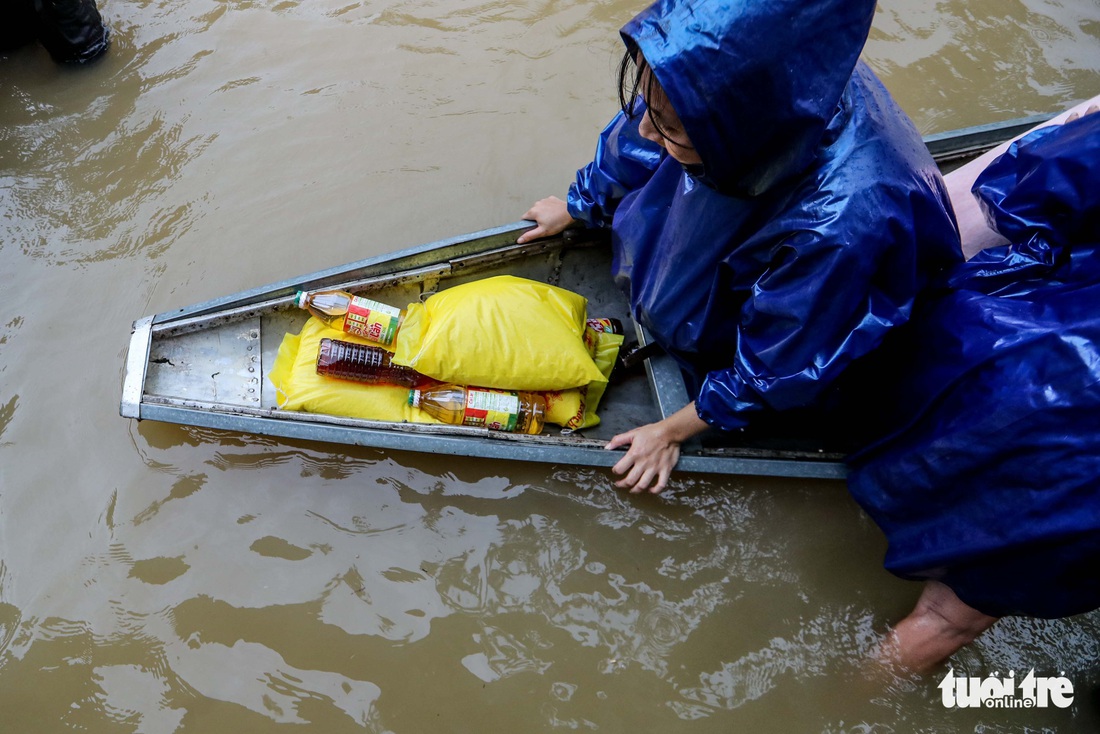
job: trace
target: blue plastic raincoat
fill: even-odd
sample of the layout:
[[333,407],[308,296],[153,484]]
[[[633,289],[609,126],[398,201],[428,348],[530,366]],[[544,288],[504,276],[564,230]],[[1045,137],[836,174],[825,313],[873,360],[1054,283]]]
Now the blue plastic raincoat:
[[943,580],[966,603],[990,615],[1066,616],[1100,607],[1100,363],[1100,113],[1069,124],[1039,129],[1017,142],[980,175],[973,186],[991,224],[1012,243],[982,252],[950,273],[947,292],[922,304],[914,313],[905,342],[908,358],[898,360],[898,383],[883,398],[893,396],[893,427],[887,436],[852,458],[849,485],[854,496],[885,532],[890,543],[885,566],[902,577]]
[[633,314],[679,362],[688,377],[699,415],[713,426],[731,431],[791,410],[823,407],[842,372],[877,348],[887,333],[908,319],[916,296],[939,271],[961,260],[957,231],[941,178],[915,129],[859,57],[875,8],[872,0],[770,1],[661,0],[635,18],[621,32],[628,47],[642,52],[704,164],[688,170],[638,133],[641,109],[632,116],[620,113],[602,133],[594,162],[580,170],[567,198],[571,215],[591,226],[612,228],[615,277],[628,291]]

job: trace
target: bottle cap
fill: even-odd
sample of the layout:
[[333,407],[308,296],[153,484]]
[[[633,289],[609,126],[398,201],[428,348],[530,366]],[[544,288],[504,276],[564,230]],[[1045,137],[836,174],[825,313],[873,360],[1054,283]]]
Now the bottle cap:
[[420,403],[421,395],[421,390],[413,388],[415,389],[409,389],[409,393],[407,403],[410,406],[418,408]]
[[303,291],[297,291],[295,298],[295,303],[297,307],[301,308],[305,308],[305,303],[307,295],[307,292]]

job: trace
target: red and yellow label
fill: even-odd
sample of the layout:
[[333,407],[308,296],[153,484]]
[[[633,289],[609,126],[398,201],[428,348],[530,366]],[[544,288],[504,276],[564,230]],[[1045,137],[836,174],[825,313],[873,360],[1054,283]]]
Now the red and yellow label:
[[618,333],[615,327],[613,320],[609,318],[591,318],[586,320],[586,325],[598,333]]
[[390,345],[395,338],[400,319],[400,310],[388,305],[360,297],[352,297],[343,325],[344,331],[367,339],[383,345]]
[[489,429],[510,432],[516,429],[520,407],[519,398],[516,393],[511,392],[473,388],[468,388],[467,392],[463,424],[469,426],[485,427]]

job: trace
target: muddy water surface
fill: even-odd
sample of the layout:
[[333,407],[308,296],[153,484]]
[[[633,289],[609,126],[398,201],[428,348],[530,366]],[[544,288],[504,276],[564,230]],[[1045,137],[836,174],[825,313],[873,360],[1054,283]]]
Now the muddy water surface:
[[[103,0],[115,43],[105,60],[87,69],[59,69],[35,46],[0,57],[0,722],[11,732],[516,731],[552,730],[733,732],[1097,731],[1100,619],[1007,620],[952,662],[977,676],[1007,670],[1066,671],[1079,695],[1069,710],[961,711],[943,709],[935,680],[867,682],[864,655],[920,591],[882,571],[883,539],[837,483],[682,476],[661,499],[623,497],[602,470],[520,465],[334,447],[127,421],[117,416],[122,364],[132,319],[353,260],[518,219],[531,200],[563,190],[613,110],[617,30],[641,6],[625,2],[577,3],[317,0],[313,2]],[[1051,111],[1100,92],[1100,11],[1093,0],[926,2],[891,0],[880,7],[866,57],[925,133]]]

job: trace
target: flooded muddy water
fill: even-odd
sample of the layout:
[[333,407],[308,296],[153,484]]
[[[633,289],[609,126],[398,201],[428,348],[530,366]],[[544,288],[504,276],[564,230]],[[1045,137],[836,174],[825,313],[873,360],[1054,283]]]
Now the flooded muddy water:
[[[89,68],[58,68],[37,45],[0,55],[0,722],[10,732],[515,732],[575,729],[611,732],[1088,732],[1100,729],[1100,617],[1003,621],[951,663],[977,677],[1009,670],[1066,674],[1078,695],[1069,709],[949,710],[942,705],[936,677],[907,681],[868,678],[867,653],[920,592],[882,570],[883,537],[837,482],[679,476],[661,498],[623,496],[604,470],[467,460],[288,441],[127,420],[118,416],[123,360],[133,319],[346,262],[516,220],[534,199],[563,192],[613,112],[619,29],[642,5],[623,2],[537,3],[376,0],[102,0],[114,43],[106,58]],[[925,134],[1052,111],[1100,93],[1100,11],[1093,0],[883,0],[865,56]]]

